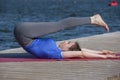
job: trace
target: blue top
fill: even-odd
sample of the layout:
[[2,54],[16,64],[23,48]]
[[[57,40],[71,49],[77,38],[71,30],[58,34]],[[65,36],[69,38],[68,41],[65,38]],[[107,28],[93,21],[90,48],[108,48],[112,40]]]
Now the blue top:
[[40,38],[38,39],[34,39],[32,43],[24,47],[25,50],[34,55],[40,58],[53,59],[63,59],[62,54],[61,56],[61,51],[57,46],[54,40],[53,40],[49,38]]

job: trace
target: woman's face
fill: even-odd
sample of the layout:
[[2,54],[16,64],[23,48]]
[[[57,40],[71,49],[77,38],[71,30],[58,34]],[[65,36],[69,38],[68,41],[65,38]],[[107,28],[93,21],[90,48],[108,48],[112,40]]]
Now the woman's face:
[[58,46],[61,50],[65,51],[72,50],[73,47],[73,50],[76,46],[76,43],[75,42],[67,41],[63,41],[65,42],[61,42]]

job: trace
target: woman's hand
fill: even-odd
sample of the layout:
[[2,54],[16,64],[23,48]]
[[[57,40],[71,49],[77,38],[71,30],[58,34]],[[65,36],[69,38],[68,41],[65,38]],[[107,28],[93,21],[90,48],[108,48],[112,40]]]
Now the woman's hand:
[[87,49],[82,49],[84,56],[84,57],[89,58],[120,58],[120,56],[116,56],[115,52],[109,51],[107,50],[99,51]]

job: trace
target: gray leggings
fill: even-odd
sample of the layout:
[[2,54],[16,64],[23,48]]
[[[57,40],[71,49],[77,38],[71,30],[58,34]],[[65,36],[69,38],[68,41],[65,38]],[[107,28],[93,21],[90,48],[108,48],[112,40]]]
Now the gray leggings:
[[34,39],[47,34],[55,32],[66,29],[71,27],[78,26],[86,24],[90,24],[91,22],[90,17],[85,17],[81,18],[77,17],[69,17],[71,18],[67,18],[56,22],[25,22],[17,24],[14,29],[14,34],[16,39],[21,46],[25,46],[31,43]]

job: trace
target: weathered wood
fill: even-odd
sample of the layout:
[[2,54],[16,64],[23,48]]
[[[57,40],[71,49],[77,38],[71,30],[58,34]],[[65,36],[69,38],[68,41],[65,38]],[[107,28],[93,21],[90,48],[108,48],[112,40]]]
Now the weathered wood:
[[107,80],[108,76],[109,77],[115,76],[120,74],[120,61],[114,61],[108,60],[106,61],[74,61],[66,62],[68,61],[60,62],[21,62],[13,63],[0,63],[0,79],[3,80]]

